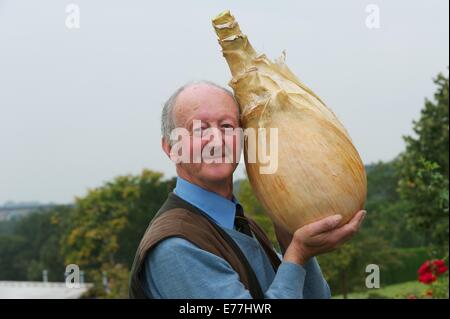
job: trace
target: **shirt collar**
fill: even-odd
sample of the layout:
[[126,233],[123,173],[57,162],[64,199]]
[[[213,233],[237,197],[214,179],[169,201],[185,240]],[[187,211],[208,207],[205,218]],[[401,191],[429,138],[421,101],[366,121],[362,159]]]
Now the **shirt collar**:
[[219,225],[225,228],[232,229],[234,228],[234,224],[236,209],[238,202],[234,196],[232,200],[230,200],[218,194],[207,190],[189,182],[181,177],[177,177],[176,187],[173,192],[178,196],[203,211]]

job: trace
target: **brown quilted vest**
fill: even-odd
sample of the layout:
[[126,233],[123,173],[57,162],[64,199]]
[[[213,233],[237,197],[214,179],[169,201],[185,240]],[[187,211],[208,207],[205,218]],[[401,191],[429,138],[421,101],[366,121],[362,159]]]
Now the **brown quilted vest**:
[[[243,253],[231,237],[202,211],[171,192],[166,201],[150,223],[143,237],[137,250],[131,271],[129,297],[138,299],[149,298],[142,287],[142,278],[145,259],[150,250],[163,240],[170,237],[179,237],[189,241],[200,248],[226,260],[238,274],[241,282],[250,292],[253,298],[258,299],[264,298],[264,294],[252,269]],[[270,241],[260,227],[251,219],[247,217],[252,232],[266,253],[275,271],[279,268],[280,261]]]

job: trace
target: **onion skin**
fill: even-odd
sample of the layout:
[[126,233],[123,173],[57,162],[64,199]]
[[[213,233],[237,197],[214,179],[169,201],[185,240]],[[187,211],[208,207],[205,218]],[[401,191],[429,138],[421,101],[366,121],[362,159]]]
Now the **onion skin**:
[[[275,223],[291,233],[305,225],[334,214],[342,214],[341,224],[347,223],[355,213],[364,208],[367,192],[367,183],[364,165],[347,131],[334,114],[316,94],[299,80],[289,69],[284,61],[284,56],[275,62],[270,61],[264,54],[258,55],[242,32],[231,13],[227,11],[213,19],[213,25],[219,38],[223,54],[230,68],[232,76],[230,83],[241,111],[241,124],[244,129],[274,128],[278,129],[278,161],[277,170],[270,174],[262,174],[261,169],[268,165],[258,160],[254,162],[249,161],[249,140],[244,140],[244,156],[247,173],[255,195]],[[262,142],[268,151],[271,142],[268,137],[264,142],[258,141],[256,149],[260,148]]]

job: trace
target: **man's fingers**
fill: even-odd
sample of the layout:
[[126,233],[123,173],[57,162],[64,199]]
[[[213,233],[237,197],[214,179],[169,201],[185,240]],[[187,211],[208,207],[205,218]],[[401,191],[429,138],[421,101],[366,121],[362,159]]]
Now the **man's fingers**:
[[327,217],[316,222],[310,224],[306,226],[308,234],[310,237],[318,235],[322,233],[327,232],[333,229],[338,226],[339,222],[343,219],[341,215],[333,215],[328,217]]
[[364,218],[367,212],[365,210],[361,210],[357,212],[348,223],[349,224],[355,222],[359,223],[360,224]]
[[308,246],[317,248],[328,246],[333,249],[349,239],[357,232],[365,216],[366,211],[358,211],[348,223],[336,229],[342,219],[342,215],[334,215],[310,224],[306,226],[302,229],[304,234],[307,235],[308,239],[302,242]]
[[359,211],[352,219],[351,221],[337,229],[336,229],[331,232],[330,233],[329,240],[335,244],[338,244],[346,241],[349,239],[358,231],[361,224],[364,219],[366,212],[364,211]]

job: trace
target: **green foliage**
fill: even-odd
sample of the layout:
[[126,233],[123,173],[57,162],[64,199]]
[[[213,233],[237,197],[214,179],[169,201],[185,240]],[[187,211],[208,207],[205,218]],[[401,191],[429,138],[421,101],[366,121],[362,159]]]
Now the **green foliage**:
[[380,268],[380,272],[383,273],[390,267],[401,265],[401,254],[397,251],[390,248],[388,242],[379,237],[375,237],[371,236],[362,229],[352,240],[346,243],[336,250],[330,253],[318,256],[318,259],[323,273],[334,293],[341,293],[346,298],[348,293],[355,290],[362,290],[365,286],[365,281],[367,274],[365,271],[368,264],[377,264]]
[[430,259],[430,254],[429,250],[425,247],[418,247],[414,248],[395,248],[393,249],[399,257],[401,255],[401,263],[388,266],[381,274],[381,281],[382,285],[389,285],[416,280],[417,278],[417,271],[422,264],[425,260]]
[[442,277],[437,280],[437,282],[433,283],[431,288],[432,292],[432,297],[436,299],[449,299],[449,278],[448,271],[446,275],[447,276]]
[[400,291],[393,297],[401,299],[449,299],[449,279],[448,274],[445,276],[439,277],[437,281],[427,285],[419,282],[415,280],[415,285],[413,289],[406,287],[401,291]]
[[434,97],[434,101],[425,100],[425,107],[421,112],[421,116],[419,120],[413,122],[413,127],[416,137],[410,136],[404,137],[406,144],[406,151],[404,155],[405,164],[411,165],[413,167],[405,167],[404,173],[415,173],[417,168],[413,165],[422,157],[426,160],[439,164],[439,170],[442,175],[448,177],[449,175],[449,159],[448,155],[449,147],[449,79],[442,74],[439,74],[434,81],[437,87]]
[[366,210],[371,211],[384,207],[389,204],[395,203],[399,198],[398,194],[396,190],[398,182],[398,176],[396,168],[396,160],[388,162],[382,162],[380,161],[374,164],[366,166],[367,181],[368,187],[368,197],[366,201]]
[[15,219],[11,219],[13,220],[8,220],[0,221],[0,235],[9,235],[14,233],[14,228],[17,222]]
[[[127,299],[128,297],[129,269],[125,266],[120,264],[116,264],[112,265],[106,264],[102,268],[95,271],[90,270],[90,280],[95,286],[87,292],[83,297],[84,298],[118,299]],[[107,279],[107,286],[105,287],[103,280],[103,275],[105,275]]]
[[[386,298],[393,299],[403,299],[407,298],[412,295],[416,296],[419,295],[423,295],[425,292],[424,286],[416,280],[397,284],[387,285],[383,285],[378,289],[374,288],[348,294],[347,299],[382,299]],[[342,299],[344,295],[337,295],[332,298],[337,299]]]
[[27,244],[24,238],[20,236],[14,235],[0,235],[0,280],[23,280],[26,276],[26,269],[28,261],[24,255],[24,250]]
[[55,220],[64,218],[70,213],[70,207],[59,206],[54,208],[49,211],[37,211],[15,222],[12,235],[6,235],[0,236],[0,279],[5,280],[42,280],[42,272],[44,269],[48,271],[48,277],[49,281],[64,281],[64,264],[62,256],[59,253],[59,241],[64,231],[64,225],[54,223]]
[[429,243],[434,243],[438,245],[448,245],[449,227],[448,222],[449,204],[448,181],[439,171],[439,167],[436,163],[420,158],[416,165],[416,175],[407,180],[405,179],[401,180],[399,187],[402,197],[407,207],[407,215],[408,227],[413,230],[422,231],[427,237]]
[[448,93],[449,83],[448,78],[439,73],[434,82],[437,86],[437,90],[434,96],[434,101],[426,100],[419,121],[413,123],[413,127],[416,137],[408,136],[404,138],[406,143],[406,150],[400,157],[398,168],[401,176],[398,189],[401,198],[407,205],[407,214],[408,226],[413,230],[423,232],[434,245],[448,247],[449,225],[449,194],[448,182],[449,174],[449,106]]
[[383,238],[388,242],[390,247],[416,247],[424,245],[426,241],[424,234],[415,231],[406,227],[406,216],[408,212],[408,206],[406,202],[401,200],[397,191],[399,178],[398,169],[398,158],[388,162],[379,162],[366,167],[368,186],[368,195],[365,207],[368,212],[368,214],[364,222],[364,229],[373,236]]

